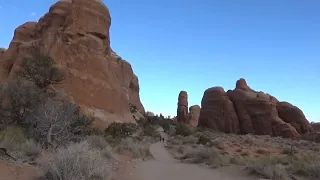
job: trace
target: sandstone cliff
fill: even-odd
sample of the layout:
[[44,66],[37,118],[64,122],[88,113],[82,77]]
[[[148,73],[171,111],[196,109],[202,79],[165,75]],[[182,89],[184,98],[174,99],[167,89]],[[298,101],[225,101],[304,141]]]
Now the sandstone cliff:
[[131,65],[116,54],[110,47],[110,41],[109,30],[111,23],[111,17],[108,9],[103,3],[98,0],[63,0],[52,5],[47,13],[36,22],[27,22],[16,29],[12,40],[7,50],[0,49],[0,81],[3,83],[14,76],[14,72],[18,69],[22,58],[29,56],[35,53],[40,53],[51,56],[61,67],[66,72],[67,76],[66,80],[60,85],[55,86],[57,91],[67,94],[70,100],[80,105],[84,111],[92,114],[97,118],[96,125],[104,129],[108,124],[114,121],[125,122],[133,122],[134,120],[130,112],[129,104],[136,106],[141,113],[144,113],[144,108],[140,101],[138,77],[133,72]]

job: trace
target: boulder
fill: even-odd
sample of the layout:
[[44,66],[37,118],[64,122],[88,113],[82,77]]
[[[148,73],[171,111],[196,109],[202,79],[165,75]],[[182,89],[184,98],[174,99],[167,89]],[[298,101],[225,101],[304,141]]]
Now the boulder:
[[96,118],[95,125],[102,129],[106,128],[112,121],[123,122],[135,122],[130,110],[129,104],[135,105],[138,111],[144,114],[144,108],[140,101],[139,92],[140,91],[138,78],[134,73],[130,64],[118,56],[110,47],[110,38],[109,31],[111,23],[111,18],[108,8],[99,0],[66,0],[59,1],[52,5],[47,13],[36,22],[27,22],[17,28],[8,49],[1,55],[0,68],[0,81],[5,82],[15,76],[15,72],[19,68],[22,58],[38,53],[44,54],[52,57],[57,63],[66,73],[67,77],[62,83],[53,88],[64,93],[84,110],[83,112],[92,114]]
[[177,122],[182,123],[188,124],[189,123],[188,112],[188,95],[186,91],[181,91],[179,94],[178,98],[177,111]]
[[306,118],[303,112],[297,107],[287,102],[278,102],[277,105],[277,109],[279,116],[283,121],[292,125],[300,134],[304,134],[312,131],[310,124]]
[[222,87],[215,87],[205,90],[201,103],[201,107],[199,121],[198,126],[203,127],[210,128],[219,131],[229,133],[239,133],[240,129],[239,120],[235,110],[232,102]]
[[194,106],[190,106],[189,109],[189,124],[194,127],[197,127],[198,126],[198,122],[200,114],[200,109],[201,109],[199,105],[192,105]]

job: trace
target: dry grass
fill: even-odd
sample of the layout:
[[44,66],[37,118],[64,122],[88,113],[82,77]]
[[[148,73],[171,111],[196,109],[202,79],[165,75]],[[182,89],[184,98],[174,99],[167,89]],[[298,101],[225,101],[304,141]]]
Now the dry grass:
[[126,139],[122,139],[118,145],[114,148],[116,149],[118,153],[123,153],[121,152],[127,151],[131,152],[134,158],[145,158],[150,156],[149,148],[149,144],[147,142],[141,141],[136,141],[131,138],[124,138]]
[[[319,179],[320,177],[320,158],[319,154],[320,150],[320,144],[303,140],[293,140],[277,137],[250,135],[242,135],[226,134],[204,131],[185,137],[181,136],[172,136],[168,142],[168,149],[175,155],[177,159],[181,159],[185,162],[192,163],[201,163],[209,165],[213,167],[218,167],[224,165],[232,164],[246,166],[249,171],[250,172],[272,180],[286,180],[293,176],[302,176],[300,177]],[[195,136],[200,141],[196,142]]]
[[23,143],[20,149],[22,150],[25,155],[34,159],[39,156],[42,150],[42,148],[33,140],[28,140],[24,143]]
[[185,153],[180,159],[184,161],[184,162],[195,163],[202,163],[209,166],[213,168],[215,168],[223,166],[227,164],[227,159],[226,159],[222,156],[220,154],[219,150],[213,147],[206,147],[200,146],[196,148],[188,149]]
[[88,141],[84,141],[77,144],[71,144],[66,148],[62,148],[57,151],[52,160],[43,164],[42,169],[44,173],[44,178],[47,180],[87,180],[91,179],[100,180],[106,180],[111,179],[111,168],[110,161],[103,156],[101,150],[97,148],[93,148]]
[[267,178],[271,180],[291,180],[290,176],[288,174],[285,169],[285,168],[280,165],[266,164],[256,164],[254,163],[248,166],[247,165],[247,170],[248,170],[250,174],[259,175],[257,176],[262,176],[263,178]]
[[41,146],[31,139],[26,140],[24,136],[23,131],[18,128],[12,127],[11,127],[1,132],[0,148],[4,148],[6,149],[8,154],[13,157],[6,156],[5,154],[1,154],[0,158],[6,160],[11,161],[15,161],[21,163],[27,162],[31,162],[33,161],[41,154],[42,150]]

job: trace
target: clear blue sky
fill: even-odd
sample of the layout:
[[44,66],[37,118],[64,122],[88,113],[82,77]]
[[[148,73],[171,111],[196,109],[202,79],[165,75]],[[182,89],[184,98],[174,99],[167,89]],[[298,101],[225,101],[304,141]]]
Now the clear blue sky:
[[[219,85],[227,89],[233,89],[236,81],[241,77],[245,78],[250,86],[255,89],[270,93],[282,101],[288,101],[302,109],[310,121],[320,121],[320,97],[319,93],[320,85],[320,0],[270,0],[266,1],[248,0],[200,0],[196,1],[168,0],[157,1],[145,0],[104,0],[111,12],[112,19],[111,36],[112,47],[118,54],[131,63],[140,80],[141,98],[146,109],[157,113],[161,112],[165,115],[175,115],[176,111],[177,97],[180,90],[186,90],[189,94],[189,105],[200,104],[204,90],[210,87]],[[7,47],[11,39],[15,28],[26,21],[36,20],[46,12],[53,0],[42,0],[14,1],[0,0],[0,17],[2,17],[0,31],[0,47]]]

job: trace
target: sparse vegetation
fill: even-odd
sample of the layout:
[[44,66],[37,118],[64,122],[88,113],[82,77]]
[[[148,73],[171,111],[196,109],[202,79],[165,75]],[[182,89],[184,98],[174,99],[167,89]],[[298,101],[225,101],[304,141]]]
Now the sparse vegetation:
[[60,148],[54,156],[52,160],[43,164],[42,168],[44,172],[44,178],[48,180],[86,180],[90,179],[105,180],[111,179],[111,167],[110,160],[106,159],[103,155],[101,150],[94,148],[86,141],[83,141],[77,144],[72,144],[65,148]]
[[[176,158],[188,163],[194,163],[205,164],[213,167],[217,167],[232,164],[246,166],[248,171],[249,172],[259,176],[273,180],[289,180],[301,176],[306,178],[317,179],[320,177],[320,162],[318,154],[319,143],[311,142],[300,140],[297,141],[275,137],[251,135],[237,135],[216,133],[205,130],[196,130],[197,132],[192,136],[175,135],[170,138],[168,148]],[[194,137],[198,137],[198,142],[192,141]]]
[[210,166],[214,168],[226,165],[228,161],[227,160],[226,158],[220,155],[219,150],[213,147],[208,147],[198,146],[200,147],[190,149],[179,159],[181,159],[186,162],[195,163],[203,163]]
[[51,57],[39,54],[31,57],[27,57],[23,59],[21,64],[20,67],[20,71],[18,71],[18,75],[23,78],[27,80],[32,82],[41,89],[47,88],[49,85],[56,84],[60,83],[65,77],[63,71],[59,68],[57,66],[55,62]]
[[90,135],[91,129],[91,125],[92,119],[80,115],[79,107],[73,104],[66,102],[61,102],[49,100],[43,104],[38,107],[30,116],[25,119],[27,123],[30,131],[28,132],[40,142],[46,145],[58,146],[59,145],[64,145],[72,141],[79,141],[82,136]]
[[116,150],[120,153],[126,151],[127,151],[131,152],[134,158],[145,158],[150,156],[149,147],[147,143],[133,140],[132,138],[124,138],[126,139],[122,139],[120,143],[116,146]]
[[112,122],[105,131],[106,135],[110,135],[114,138],[121,139],[121,138],[125,138],[131,136],[138,130],[138,126],[136,124],[130,123],[122,123]]
[[188,136],[193,134],[194,132],[193,126],[192,128],[190,125],[189,125],[181,123],[178,123],[176,126],[175,131],[176,129],[176,135]]

